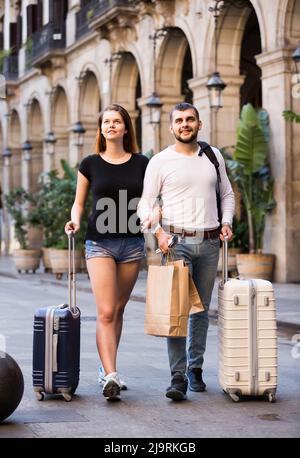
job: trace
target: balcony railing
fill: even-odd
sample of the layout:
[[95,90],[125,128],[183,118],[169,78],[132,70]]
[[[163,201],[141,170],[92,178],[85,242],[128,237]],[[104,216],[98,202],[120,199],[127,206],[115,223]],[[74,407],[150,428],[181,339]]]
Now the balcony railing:
[[119,7],[126,7],[132,9],[134,6],[134,2],[129,0],[99,0],[95,9],[95,13],[94,17],[96,17],[104,15],[114,8]]
[[5,76],[6,80],[14,80],[18,79],[18,55],[11,55],[9,56],[5,56],[3,62],[3,75]]
[[91,0],[88,4],[77,13],[76,18],[76,37],[77,39],[86,34],[92,29],[96,29],[100,26],[115,18],[120,12],[133,12],[136,10],[134,0]]
[[79,12],[76,13],[76,39],[78,39],[90,32],[89,24],[90,18],[94,17],[95,11],[98,6],[99,2],[99,0],[91,0],[85,7],[81,8]]
[[34,66],[40,64],[49,59],[51,53],[64,49],[66,43],[65,24],[59,25],[51,22],[46,24],[42,29],[34,33],[28,40],[29,45],[26,50],[26,60],[31,62],[29,63]]

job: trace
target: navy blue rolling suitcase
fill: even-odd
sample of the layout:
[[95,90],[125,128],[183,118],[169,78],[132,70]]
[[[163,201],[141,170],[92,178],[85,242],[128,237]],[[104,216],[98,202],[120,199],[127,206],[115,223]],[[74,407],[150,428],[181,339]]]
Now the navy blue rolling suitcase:
[[80,358],[80,311],[76,304],[75,250],[74,234],[70,234],[68,238],[69,240],[69,266],[68,281],[69,303],[45,308],[39,308],[35,314],[34,319],[33,348],[33,385],[37,400],[43,400],[44,393],[51,394],[61,393],[66,401],[71,401],[79,382]]

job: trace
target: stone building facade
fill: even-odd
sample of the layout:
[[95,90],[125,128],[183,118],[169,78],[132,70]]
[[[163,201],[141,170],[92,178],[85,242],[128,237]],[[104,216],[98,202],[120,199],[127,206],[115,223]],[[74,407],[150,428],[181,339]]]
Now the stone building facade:
[[[209,9],[215,2],[211,0],[42,0],[1,0],[0,5],[0,45],[2,72],[6,80],[6,97],[1,99],[0,106],[1,186],[3,194],[15,186],[21,185],[30,190],[36,189],[40,172],[60,167],[62,157],[74,165],[93,150],[99,110],[112,101],[119,103],[128,109],[134,121],[141,150],[145,152],[151,149],[157,152],[169,143],[168,112],[175,103],[184,100],[191,101],[198,107],[204,125],[201,138],[219,147],[234,144],[236,139],[236,129],[241,107],[244,103],[250,102],[267,110],[270,117],[270,159],[275,180],[275,197],[278,205],[268,221],[265,237],[265,251],[276,254],[276,281],[300,281],[300,125],[286,123],[281,113],[288,108],[300,113],[299,91],[291,57],[300,40],[300,0],[225,0],[226,6],[219,19],[216,34],[213,16]],[[211,115],[206,84],[216,66],[227,86],[223,94],[223,107],[215,118]],[[155,129],[149,122],[149,109],[146,101],[155,88],[163,103],[161,123]],[[79,120],[86,130],[83,147],[77,147],[72,127]],[[4,211],[2,251],[9,250],[9,224]],[[167,34],[156,41],[156,51],[154,56],[153,41],[149,37],[154,31],[167,26]],[[53,132],[56,138],[54,154],[48,154],[45,139],[49,132]],[[21,147],[28,140],[33,148],[28,155]],[[215,38],[218,42],[215,56]]]

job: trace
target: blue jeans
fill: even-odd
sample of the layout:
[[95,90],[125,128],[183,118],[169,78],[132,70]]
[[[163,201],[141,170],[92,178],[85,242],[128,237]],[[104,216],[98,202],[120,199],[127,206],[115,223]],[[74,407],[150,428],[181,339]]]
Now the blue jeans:
[[175,247],[176,258],[183,259],[188,267],[206,311],[193,314],[189,317],[188,334],[188,347],[186,352],[186,337],[167,338],[169,361],[172,376],[176,373],[180,373],[184,376],[186,372],[187,368],[202,368],[204,358],[203,357],[206,347],[207,332],[209,323],[208,312],[215,280],[217,273],[217,268],[219,256],[220,242],[219,238],[209,239],[204,240],[197,243],[188,243],[188,238],[184,238],[182,242],[178,243]]

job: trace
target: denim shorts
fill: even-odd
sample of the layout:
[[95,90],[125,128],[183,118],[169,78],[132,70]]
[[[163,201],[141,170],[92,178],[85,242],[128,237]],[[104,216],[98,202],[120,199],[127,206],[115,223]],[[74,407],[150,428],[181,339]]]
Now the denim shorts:
[[136,261],[141,260],[145,256],[144,237],[136,236],[137,237],[104,238],[100,241],[86,240],[85,246],[86,248],[86,260],[97,257],[108,257],[114,259],[118,263],[124,263]]

